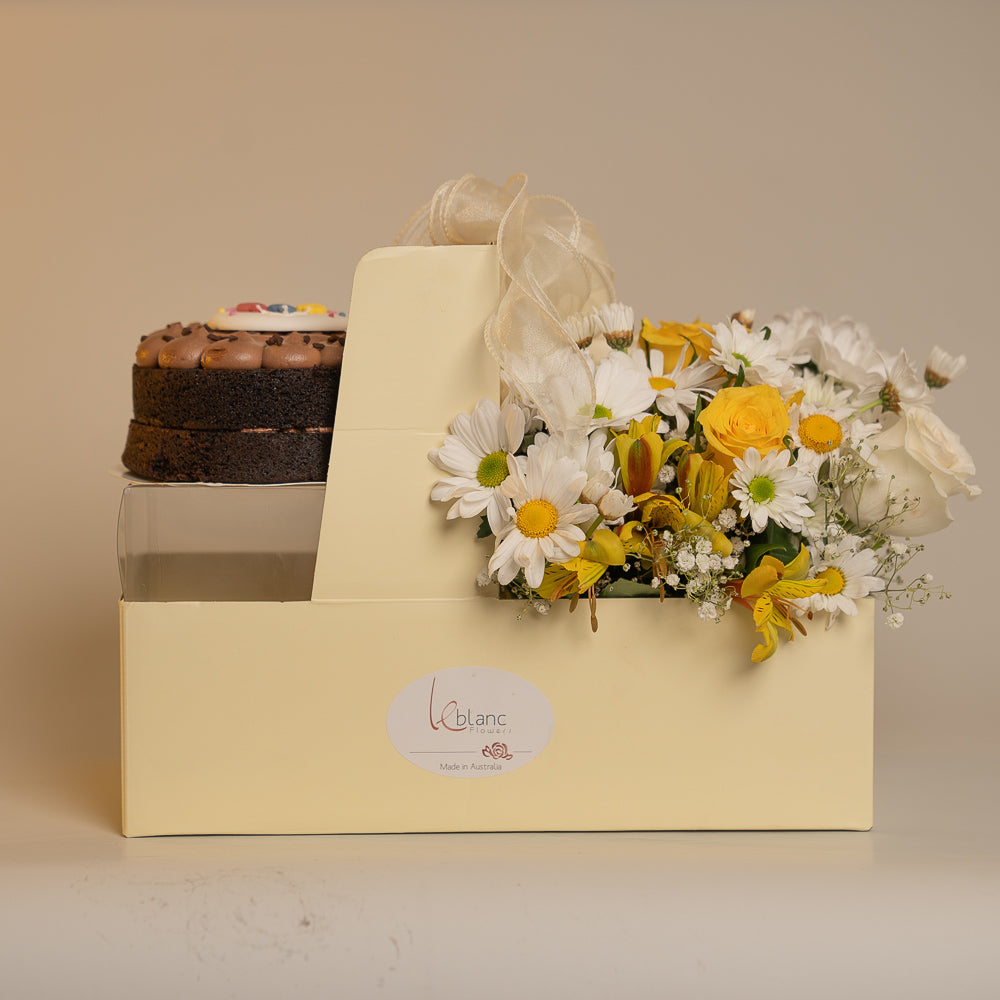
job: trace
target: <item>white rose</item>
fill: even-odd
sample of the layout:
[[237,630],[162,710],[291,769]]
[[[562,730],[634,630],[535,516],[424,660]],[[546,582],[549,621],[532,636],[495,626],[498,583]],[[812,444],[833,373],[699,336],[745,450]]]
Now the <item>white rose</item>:
[[878,520],[888,512],[899,512],[904,497],[916,505],[885,531],[891,535],[914,537],[941,530],[953,520],[946,500],[961,491],[969,498],[979,496],[980,488],[965,481],[976,472],[973,460],[956,435],[926,406],[904,406],[899,419],[888,428],[870,437],[864,442],[866,458],[873,469],[862,490],[855,507],[849,494],[845,493],[845,509],[862,527]]

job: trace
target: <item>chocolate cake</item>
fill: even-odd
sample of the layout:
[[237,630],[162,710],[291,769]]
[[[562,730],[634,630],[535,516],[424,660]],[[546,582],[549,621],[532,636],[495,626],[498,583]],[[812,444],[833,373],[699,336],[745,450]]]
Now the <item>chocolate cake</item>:
[[127,469],[145,478],[166,482],[273,483],[325,480],[329,460],[347,317],[317,305],[294,306],[247,303],[222,311],[204,325],[174,323],[140,340],[133,369],[133,416],[122,460]]

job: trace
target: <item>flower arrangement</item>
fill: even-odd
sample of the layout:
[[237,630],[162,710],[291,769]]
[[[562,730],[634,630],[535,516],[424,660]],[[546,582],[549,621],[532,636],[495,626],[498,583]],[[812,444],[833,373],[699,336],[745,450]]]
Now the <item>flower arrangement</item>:
[[700,618],[713,623],[736,607],[748,612],[759,638],[750,658],[758,663],[775,653],[781,633],[792,639],[816,614],[855,615],[859,599],[879,594],[889,626],[898,627],[907,608],[945,594],[926,573],[907,580],[907,566],[922,546],[910,540],[945,527],[952,519],[947,500],[958,493],[976,497],[973,459],[933,410],[933,394],[962,373],[967,361],[935,347],[922,374],[902,351],[892,356],[879,349],[866,327],[847,318],[831,322],[807,309],[776,317],[758,330],[748,309],[716,324],[642,321],[637,338],[632,310],[614,301],[571,316],[563,324],[592,384],[592,412],[577,413],[572,435],[548,425],[529,394],[502,370],[502,402],[481,399],[471,412],[457,415],[444,442],[428,458],[446,475],[433,486],[431,499],[451,504],[446,517],[479,520],[479,537],[493,537],[494,549],[480,577],[545,613],[555,600],[588,598],[592,628],[597,629],[597,597],[684,597],[696,604]]

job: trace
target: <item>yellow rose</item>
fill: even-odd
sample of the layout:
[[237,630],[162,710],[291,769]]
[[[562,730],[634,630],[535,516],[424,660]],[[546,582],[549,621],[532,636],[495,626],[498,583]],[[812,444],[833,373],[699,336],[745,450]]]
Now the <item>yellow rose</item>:
[[784,448],[783,439],[789,431],[790,423],[786,406],[777,389],[771,386],[741,386],[721,389],[709,405],[701,412],[699,420],[707,442],[709,456],[731,473],[734,468],[734,459],[742,458],[747,448],[754,447],[762,456],[773,450]]
[[707,360],[711,354],[712,346],[710,336],[711,328],[702,326],[698,321],[692,324],[661,322],[657,328],[647,319],[643,319],[639,337],[651,348],[661,351],[664,356],[664,372],[669,373],[673,370],[679,358],[683,355],[685,364],[691,362],[693,353],[701,360]]

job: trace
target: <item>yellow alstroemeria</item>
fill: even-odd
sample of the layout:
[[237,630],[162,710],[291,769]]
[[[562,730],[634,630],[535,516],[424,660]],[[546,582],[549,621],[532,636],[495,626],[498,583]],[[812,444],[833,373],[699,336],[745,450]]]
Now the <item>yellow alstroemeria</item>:
[[689,509],[709,520],[714,520],[725,505],[729,498],[729,475],[724,467],[707,459],[703,454],[693,452],[684,456],[678,467],[678,482],[683,500]]
[[648,560],[652,560],[652,554],[649,544],[649,532],[645,525],[633,520],[625,522],[619,530],[619,536],[623,544],[627,556],[637,557]]
[[606,565],[577,557],[563,563],[546,565],[541,584],[537,588],[537,593],[546,600],[554,601],[570,594],[582,594],[595,585],[606,570]]
[[556,600],[571,593],[582,594],[595,585],[610,565],[622,565],[626,559],[626,547],[616,533],[605,527],[594,532],[592,537],[580,543],[581,552],[579,556],[565,562],[546,566],[542,582],[536,590],[545,600]]
[[674,532],[680,531],[685,525],[683,504],[675,497],[657,493],[646,493],[633,497],[640,514],[641,524],[656,530],[668,530]]
[[685,527],[693,529],[699,535],[708,539],[712,544],[712,551],[724,557],[732,554],[732,543],[724,534],[716,530],[705,517],[685,507],[677,497],[658,494],[644,494],[634,498],[643,524],[656,529],[666,529],[677,533]]
[[615,532],[607,528],[600,528],[593,532],[592,536],[581,544],[581,557],[585,559],[599,563],[605,566],[616,565],[622,565],[626,560],[626,554],[623,542]]
[[790,639],[794,639],[793,626],[805,635],[805,630],[801,623],[789,615],[792,601],[825,591],[829,581],[820,578],[806,579],[810,563],[808,549],[803,545],[796,557],[786,564],[771,556],[765,555],[758,566],[750,572],[742,582],[737,600],[752,609],[755,628],[762,636],[762,642],[754,648],[751,658],[754,662],[761,662],[774,654],[778,644],[778,628],[787,631]]
[[656,432],[660,419],[658,415],[650,414],[641,421],[632,420],[627,431],[616,434],[614,447],[621,473],[624,491],[633,497],[651,490],[663,465],[677,449],[689,447],[688,443],[681,439],[666,441]]

